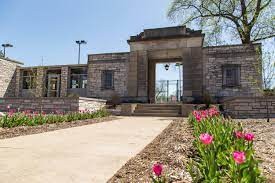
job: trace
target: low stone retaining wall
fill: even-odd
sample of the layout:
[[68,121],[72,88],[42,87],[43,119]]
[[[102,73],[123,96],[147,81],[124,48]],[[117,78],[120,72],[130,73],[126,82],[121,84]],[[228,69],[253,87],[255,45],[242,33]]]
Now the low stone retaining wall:
[[270,118],[275,118],[275,96],[269,97],[234,97],[223,101],[223,107],[224,105],[225,112],[233,118],[267,118],[267,110]]
[[98,99],[90,98],[86,98],[80,97],[79,100],[79,110],[85,110],[96,111],[104,107],[105,107],[106,103],[106,100]]
[[106,102],[105,100],[102,100],[78,97],[72,98],[67,97],[55,98],[46,97],[44,98],[0,98],[0,111],[5,112],[9,110],[7,106],[9,106],[11,110],[12,109],[23,111],[27,110],[36,111],[42,111],[48,113],[57,112],[72,112],[82,110],[86,110],[95,111],[105,106]]

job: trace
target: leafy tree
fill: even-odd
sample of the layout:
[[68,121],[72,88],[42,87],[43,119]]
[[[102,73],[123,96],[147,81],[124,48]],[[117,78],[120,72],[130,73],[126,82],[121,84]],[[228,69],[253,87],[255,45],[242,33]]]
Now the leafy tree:
[[170,8],[168,14],[169,17],[174,20],[180,19],[183,24],[189,24],[200,27],[206,34],[206,39],[211,41],[213,44],[213,37],[216,41],[214,44],[220,44],[222,35],[237,37],[240,39],[243,44],[247,44],[273,37],[275,36],[275,18],[274,1],[270,0],[173,0]]
[[1,49],[0,51],[0,58],[4,58],[4,55]]

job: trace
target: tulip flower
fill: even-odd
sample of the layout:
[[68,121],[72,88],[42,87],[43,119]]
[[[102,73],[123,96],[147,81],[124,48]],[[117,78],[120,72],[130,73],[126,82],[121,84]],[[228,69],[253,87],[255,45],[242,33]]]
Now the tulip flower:
[[241,131],[235,131],[235,137],[239,139],[243,138],[244,136],[243,132]]
[[244,136],[244,139],[248,141],[253,141],[254,137],[254,134],[250,133],[246,133]]
[[234,152],[233,153],[233,157],[234,161],[238,164],[240,164],[244,163],[246,159],[245,154],[245,153],[240,151],[236,151]]
[[152,169],[154,173],[157,177],[160,177],[162,173],[163,169],[163,168],[162,164],[157,163],[155,164],[154,164]]
[[201,142],[206,145],[207,145],[211,144],[213,140],[213,136],[209,135],[211,134],[204,133],[206,134],[201,134],[200,137]]

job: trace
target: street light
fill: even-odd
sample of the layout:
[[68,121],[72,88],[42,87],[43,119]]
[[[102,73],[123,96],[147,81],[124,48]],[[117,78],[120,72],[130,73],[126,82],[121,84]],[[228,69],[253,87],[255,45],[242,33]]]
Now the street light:
[[168,65],[170,64],[167,64],[164,66],[166,71],[168,71],[170,66]]
[[86,44],[88,43],[84,40],[77,40],[76,43],[77,43],[79,47],[78,56],[78,64],[80,64],[80,48],[81,44]]
[[6,55],[6,48],[11,47],[13,47],[13,45],[8,43],[4,44],[2,44],[3,49],[4,47],[4,51],[3,55],[4,53],[4,59]]

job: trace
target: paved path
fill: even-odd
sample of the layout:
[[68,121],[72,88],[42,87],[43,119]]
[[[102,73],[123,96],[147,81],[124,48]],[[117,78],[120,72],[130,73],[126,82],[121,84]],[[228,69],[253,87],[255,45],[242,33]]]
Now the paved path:
[[72,128],[49,132],[40,134],[18,137],[10,139],[0,140],[0,182],[3,183],[86,183],[96,183],[105,182],[132,157],[139,152],[159,134],[170,123],[172,118],[142,117],[122,117],[111,122],[107,122]]

